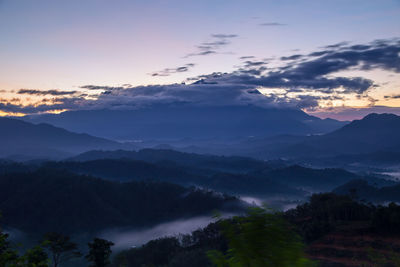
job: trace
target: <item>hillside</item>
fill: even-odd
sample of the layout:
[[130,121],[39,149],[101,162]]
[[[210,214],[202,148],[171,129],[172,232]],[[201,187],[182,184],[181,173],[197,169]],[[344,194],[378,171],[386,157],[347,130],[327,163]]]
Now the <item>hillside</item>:
[[141,161],[122,159],[118,160],[114,159],[101,159],[92,161],[78,162],[67,161],[65,162],[49,162],[42,165],[47,168],[61,170],[67,170],[79,174],[92,175],[114,181],[124,182],[135,181],[157,181],[168,182],[186,186],[198,186],[221,192],[230,194],[262,197],[279,196],[292,196],[303,197],[305,192],[294,188],[289,184],[287,185],[280,183],[278,177],[270,177],[259,176],[237,172],[223,172],[200,168],[186,167],[164,162],[156,163],[149,163]]
[[356,120],[331,133],[322,136],[312,141],[315,142],[315,146],[321,145],[324,149],[342,153],[349,153],[353,154],[368,153],[379,151],[399,151],[400,147],[400,139],[398,138],[400,135],[400,116],[392,114],[370,114],[360,120]]
[[[400,152],[400,145],[400,116],[392,114],[370,114],[360,120],[355,120],[348,124],[332,132],[321,135],[302,136],[288,135],[282,135],[273,137],[249,139],[233,146],[229,153],[245,155],[258,158],[267,159],[284,157],[298,161],[305,160],[310,163],[317,162],[322,162],[324,159],[343,163],[343,159],[329,159],[335,156],[344,155],[352,161],[358,162],[357,158],[359,157],[361,161],[366,161],[365,158],[370,154],[383,153],[395,154]],[[389,159],[389,162],[394,160]]]
[[80,153],[88,150],[97,149],[115,149],[120,148],[123,146],[116,142],[101,138],[96,137],[86,134],[81,134],[75,133],[47,124],[34,124],[15,119],[5,118],[0,118],[0,157],[8,157],[22,155],[20,156],[27,159],[32,158],[62,158],[72,154]]
[[280,165],[278,162],[267,162],[249,158],[234,156],[218,156],[207,154],[186,153],[168,149],[142,149],[137,151],[117,150],[112,151],[96,150],[85,152],[74,157],[67,159],[69,161],[88,161],[104,159],[125,159],[143,161],[151,163],[162,163],[186,167],[190,167],[200,169],[205,169],[219,171],[246,172],[258,169],[279,166],[284,166],[283,161]]
[[396,202],[400,202],[400,184],[390,185],[392,186],[377,187],[373,185],[367,183],[363,180],[353,180],[333,190],[334,193],[339,194],[346,195],[350,195],[364,201],[378,203]]
[[[120,159],[101,159],[85,161],[71,161],[47,162],[42,165],[48,168],[70,171],[79,174],[91,175],[115,181],[125,182],[130,181],[161,181],[174,183],[186,186],[198,186],[230,194],[266,198],[276,196],[302,198],[310,193],[329,191],[345,183],[355,179],[364,179],[371,183],[376,183],[380,185],[386,185],[392,182],[373,177],[359,175],[340,169],[312,169],[296,165],[292,166],[287,166],[276,163],[275,164],[247,159],[223,157],[206,156],[192,154],[192,158],[199,158],[198,164],[194,164],[189,157],[187,161],[171,157],[162,158],[164,152],[149,150],[144,152],[158,156],[149,158],[160,160],[152,163],[124,158]],[[168,150],[165,155],[176,153]],[[178,151],[176,155],[186,155]],[[128,155],[138,156],[137,152]],[[106,151],[103,155],[108,155]]]
[[34,172],[6,174],[0,176],[0,210],[3,216],[2,225],[18,229],[30,233],[40,233],[52,231],[58,231],[67,233],[94,232],[107,228],[111,228],[127,226],[132,227],[147,227],[162,222],[179,218],[203,215],[211,215],[213,210],[228,211],[239,211],[242,204],[237,199],[199,190],[189,189],[176,185],[167,183],[141,182],[117,183],[86,176],[76,175],[63,171],[41,169]]
[[[290,229],[299,234],[305,246],[306,257],[315,261],[320,267],[397,266],[400,254],[400,234],[398,226],[399,222],[400,206],[393,204],[386,207],[382,207],[362,204],[348,197],[328,193],[313,195],[308,202],[279,215],[284,217],[286,221],[290,223]],[[215,250],[225,253],[234,245],[228,241],[232,239],[232,232],[226,230],[239,222],[230,220],[220,220],[190,234],[178,237],[166,237],[150,241],[142,246],[128,249],[117,254],[114,259],[114,266],[140,266],[144,265],[159,266],[213,266],[207,256],[210,251]],[[265,233],[256,232],[260,235],[252,235],[249,243],[241,244],[243,249],[254,246],[258,248],[266,244],[272,250],[277,247],[281,250],[290,250],[290,247],[279,247],[281,245],[275,240],[260,240],[256,237]],[[245,220],[246,226],[253,230],[251,234],[260,226],[249,220]],[[232,250],[229,252],[233,254],[238,251]],[[269,223],[273,225],[274,221],[272,219]],[[280,220],[281,226],[285,224]],[[272,237],[273,233],[267,232]],[[250,217],[241,217],[245,219]]]

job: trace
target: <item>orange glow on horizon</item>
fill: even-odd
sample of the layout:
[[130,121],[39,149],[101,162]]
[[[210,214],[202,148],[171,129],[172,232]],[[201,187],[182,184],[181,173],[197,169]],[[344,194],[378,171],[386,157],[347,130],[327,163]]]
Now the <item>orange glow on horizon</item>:
[[5,112],[1,110],[0,111],[0,117],[12,116],[15,117],[22,117],[26,115],[27,114],[21,113]]
[[[10,116],[15,117],[22,117],[30,114],[25,113],[15,112],[7,112],[0,110],[0,117],[6,117]],[[50,110],[45,112],[37,113],[35,114],[59,114],[63,112],[68,111],[68,109],[61,109],[59,110]]]

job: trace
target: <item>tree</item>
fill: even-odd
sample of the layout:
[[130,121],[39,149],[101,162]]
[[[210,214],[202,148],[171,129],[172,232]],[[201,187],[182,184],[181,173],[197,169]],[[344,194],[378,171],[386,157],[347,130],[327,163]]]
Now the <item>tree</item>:
[[10,266],[15,265],[18,261],[18,256],[17,252],[11,249],[8,239],[8,234],[3,233],[0,228],[0,266]]
[[[1,228],[0,229],[0,266],[10,266],[15,265],[18,261],[18,255],[16,251],[12,249],[11,250],[10,244],[8,240],[9,235],[5,233],[4,234]],[[1,215],[0,213],[0,217],[1,219]]]
[[110,260],[109,259],[111,255],[112,251],[111,248],[114,244],[113,242],[106,240],[98,238],[95,238],[92,243],[88,243],[89,248],[89,252],[85,257],[88,261],[92,262],[92,263],[91,267],[104,267],[110,264]]
[[53,267],[58,267],[61,263],[65,262],[74,258],[81,257],[81,253],[77,250],[77,246],[75,243],[71,242],[69,237],[58,233],[52,232],[45,235],[45,239],[42,244],[52,254],[51,259],[52,257]]
[[24,256],[21,257],[21,262],[23,262],[22,266],[27,267],[48,267],[49,265],[49,261],[47,253],[44,250],[41,246],[37,245],[36,246],[30,249],[26,252]]
[[249,211],[247,216],[241,217],[234,217],[233,219],[221,221],[223,233],[228,240],[229,248],[226,254],[216,250],[208,252],[209,259],[218,267],[266,267],[271,266],[288,267],[313,266],[313,263],[304,256],[303,245],[298,235],[294,233],[289,224],[284,220],[280,214],[271,212],[260,208],[254,208]]

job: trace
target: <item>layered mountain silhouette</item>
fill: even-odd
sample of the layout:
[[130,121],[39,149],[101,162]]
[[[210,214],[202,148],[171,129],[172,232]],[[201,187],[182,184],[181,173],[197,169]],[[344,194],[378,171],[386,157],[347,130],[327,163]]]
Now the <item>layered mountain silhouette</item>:
[[361,120],[356,120],[345,126],[331,133],[315,138],[312,142],[314,146],[318,146],[324,149],[344,153],[349,153],[353,154],[358,153],[369,153],[381,150],[386,151],[399,151],[400,147],[400,117],[393,114],[373,114],[368,115]]
[[[340,156],[343,160],[350,157],[353,162],[364,158],[368,155],[378,155],[384,160],[389,155],[397,155],[400,150],[400,117],[392,114],[371,114],[360,120],[356,120],[338,129],[338,125],[344,123],[331,120],[322,120],[308,115],[301,111],[293,110],[268,110],[256,107],[218,107],[212,112],[204,107],[195,108],[179,107],[164,109],[160,107],[146,110],[130,111],[115,111],[107,110],[66,112],[58,115],[53,114],[36,117],[28,117],[24,120],[40,121],[44,120],[75,129],[80,132],[85,131],[122,138],[123,133],[128,140],[139,139],[165,138],[170,140],[188,137],[192,140],[204,138],[209,141],[191,146],[170,147],[188,152],[246,156],[264,159],[275,159],[279,158],[298,159],[311,158],[326,159]],[[14,119],[4,118],[0,120],[2,147],[0,151],[0,158],[12,155],[28,155],[35,158],[42,156],[61,158],[91,150],[110,150],[132,148],[132,146],[84,134],[78,134],[46,124],[33,124]],[[120,151],[122,157],[139,160],[145,158],[158,157],[149,151],[137,154]],[[164,153],[169,153],[165,158],[182,157],[197,164],[202,160],[189,154],[182,156],[164,149]],[[90,154],[80,155],[92,159],[105,156],[96,151],[94,158]],[[330,128],[336,129],[326,134],[310,134]],[[278,134],[287,131],[291,134]],[[389,157],[392,162],[394,157]],[[162,111],[166,112],[163,116]]]
[[269,109],[253,106],[222,106],[218,107],[202,106],[189,106],[181,105],[177,106],[159,105],[135,110],[93,110],[71,111],[55,114],[47,114],[24,117],[26,121],[47,123],[73,131],[86,133],[116,140],[159,139],[163,140],[189,138],[197,139],[216,138],[223,140],[231,138],[254,136],[268,136],[280,134],[290,134],[301,135],[326,133],[337,129],[347,123],[329,119],[324,120],[311,116],[300,110],[290,109]]
[[261,139],[248,140],[240,144],[234,153],[240,149],[243,151],[244,155],[262,158],[275,158],[279,157],[294,158],[323,157],[328,157],[341,156],[354,159],[354,155],[359,155],[361,159],[369,155],[380,155],[381,159],[387,158],[387,155],[397,155],[400,150],[400,117],[393,114],[370,114],[360,120],[355,120],[339,129],[326,134],[320,135],[305,136],[283,135]]
[[95,137],[87,134],[81,134],[75,133],[47,124],[33,124],[21,120],[8,118],[0,118],[0,157],[9,157],[14,158],[22,157],[22,159],[47,158],[61,158],[93,149],[117,149],[122,147],[121,144],[107,139]]

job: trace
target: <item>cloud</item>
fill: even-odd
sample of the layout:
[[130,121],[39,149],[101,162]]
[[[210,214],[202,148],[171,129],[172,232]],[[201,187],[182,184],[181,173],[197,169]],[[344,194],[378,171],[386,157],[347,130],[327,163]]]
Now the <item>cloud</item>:
[[[250,104],[269,107],[316,108],[321,100],[329,100],[342,99],[343,95],[351,94],[362,95],[375,86],[374,81],[361,77],[345,77],[332,75],[351,68],[363,69],[378,68],[393,71],[399,71],[400,65],[392,64],[398,62],[399,43],[391,41],[377,43],[375,42],[362,46],[339,45],[336,49],[331,48],[318,56],[302,55],[295,54],[296,58],[303,57],[302,62],[290,62],[278,68],[272,69],[266,68],[267,61],[261,60],[246,60],[238,70],[230,73],[214,73],[191,78],[192,84],[151,85],[126,88],[119,88],[99,97],[97,105],[102,107],[135,108],[147,105],[156,104],[180,103],[195,105],[246,105]],[[279,88],[286,93],[265,95],[255,93],[258,88]]]
[[337,48],[345,46],[349,44],[348,42],[341,42],[334,44],[325,46],[322,48],[327,48],[329,49],[333,48]]
[[[360,70],[381,69],[394,72],[400,72],[400,40],[379,40],[367,44],[353,45],[342,43],[307,54],[296,54],[287,56],[290,60],[281,60],[280,67],[267,68],[268,64],[267,60],[257,60],[253,58],[245,58],[243,65],[233,72],[227,73],[218,72],[190,78],[188,84],[177,84],[134,86],[128,84],[120,86],[94,85],[84,85],[79,88],[87,90],[100,90],[104,92],[98,94],[92,99],[86,99],[82,97],[70,97],[60,98],[58,102],[48,105],[44,103],[27,106],[17,104],[5,103],[1,104],[0,109],[14,112],[33,113],[56,109],[137,109],[148,106],[161,104],[170,105],[207,105],[211,106],[236,105],[253,105],[265,107],[290,108],[317,110],[321,101],[342,100],[349,95],[358,95],[373,105],[376,100],[368,96],[369,89],[378,87],[373,81],[362,77],[344,77],[340,72],[352,69]],[[180,67],[171,69],[166,69],[157,73],[166,74],[188,71]],[[189,68],[194,66],[190,64],[182,66]],[[390,97],[398,98],[396,94]]]
[[249,75],[258,76],[262,74],[263,72],[267,70],[266,64],[267,66],[267,61],[261,60],[245,60],[243,63],[236,72],[241,74],[242,75]]
[[170,76],[171,74],[178,73],[186,72],[190,70],[190,68],[192,68],[196,65],[193,63],[189,63],[179,67],[173,68],[166,68],[163,70],[156,72],[151,73],[148,75],[155,76]]
[[246,60],[256,58],[253,56],[242,56],[238,58],[241,60]]
[[238,37],[238,35],[234,34],[212,34],[211,36],[215,38],[223,39],[232,38]]
[[362,77],[335,77],[331,74],[337,74],[341,71],[352,69],[362,70],[381,69],[396,72],[400,72],[400,40],[393,41],[389,41],[383,42],[373,42],[367,45],[361,45],[345,46],[344,44],[336,45],[334,49],[318,51],[308,55],[301,55],[297,54],[286,58],[293,59],[303,58],[301,62],[290,63],[269,73],[258,79],[251,79],[244,77],[253,83],[257,83],[261,86],[288,88],[299,87],[311,89],[317,89],[323,92],[330,92],[338,88],[342,87],[343,93],[363,93],[374,85],[373,81]]
[[295,60],[299,59],[303,57],[303,55],[298,54],[294,54],[296,55],[292,55],[287,57],[281,57],[280,59],[285,61],[288,60]]
[[204,42],[196,46],[197,50],[197,51],[188,54],[183,57],[186,58],[196,56],[204,56],[214,54],[216,54],[218,50],[225,46],[229,45],[232,42],[229,40],[238,37],[238,35],[234,34],[212,34],[211,36],[211,40],[207,42]]
[[261,23],[258,25],[263,26],[285,26],[288,24],[277,23],[279,22],[264,22],[266,23]]
[[397,95],[386,95],[385,94],[384,99],[400,99],[400,94],[395,94]]
[[82,108],[87,108],[90,106],[90,102],[83,98],[77,97],[78,98],[72,97],[65,97],[52,100],[50,104],[48,103],[47,99],[42,100],[36,103],[27,105],[19,104],[14,104],[9,102],[7,103],[0,103],[0,110],[5,112],[14,113],[34,114],[38,113],[42,113],[57,110],[62,110],[69,109],[74,110]]
[[29,89],[21,89],[19,90],[18,90],[17,94],[25,94],[42,96],[47,95],[59,96],[62,95],[72,95],[78,92],[76,91],[63,91],[55,89],[51,90],[47,90]]
[[85,85],[78,87],[82,89],[93,90],[103,90],[110,91],[116,89],[122,89],[125,87],[123,86],[115,86],[117,87],[111,86],[95,85]]

